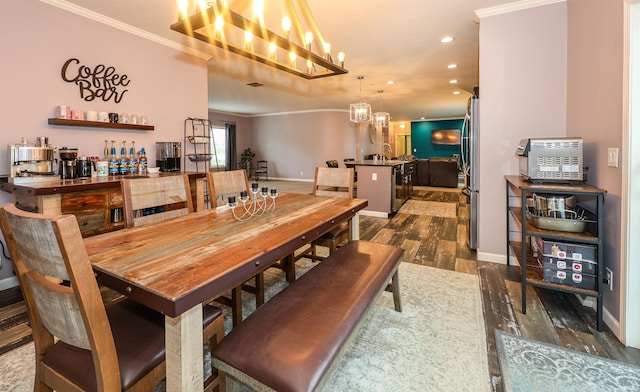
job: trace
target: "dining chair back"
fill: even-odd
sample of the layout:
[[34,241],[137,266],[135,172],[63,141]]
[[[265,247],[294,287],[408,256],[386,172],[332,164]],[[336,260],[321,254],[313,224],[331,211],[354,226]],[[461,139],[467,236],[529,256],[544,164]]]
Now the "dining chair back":
[[119,391],[139,387],[149,389],[163,378],[165,373],[164,360],[165,353],[163,319],[162,315],[132,301],[124,299],[106,308],[93,272],[75,215],[46,215],[21,211],[12,204],[0,206],[0,227],[7,243],[26,304],[35,348],[35,391],[55,390],[64,391]]
[[[354,185],[354,168],[342,168],[316,167],[313,190],[313,194],[317,196],[326,196],[346,198],[352,198]],[[309,248],[304,250],[297,255],[294,259],[296,261],[304,257],[307,257],[314,261],[323,260],[326,258],[317,254],[317,246],[323,246],[329,248],[329,255],[336,251],[338,247],[352,240],[352,234],[350,223],[346,222],[342,222],[323,234],[312,242]],[[293,267],[295,272],[295,261]]]
[[184,215],[194,211],[188,176],[182,175],[127,179],[123,179],[121,183],[124,200],[125,227],[133,227],[165,220],[171,218]]
[[238,196],[241,191],[245,191],[249,192],[249,185],[247,173],[243,168],[239,170],[214,172],[208,172],[207,177],[210,193],[210,200],[215,200],[224,201],[227,196]]
[[315,174],[313,191],[316,196],[327,196],[349,198],[353,198],[354,176],[354,168],[339,168],[317,167]]
[[[216,172],[208,172],[207,177],[208,187],[210,195],[210,199],[215,203],[219,202],[223,203],[225,198],[229,196],[238,196],[241,191],[245,191],[250,192],[247,173],[243,168],[239,170]],[[217,298],[214,300],[232,308],[232,321],[234,326],[238,325],[242,320],[242,290],[255,295],[256,308],[264,304],[264,272],[260,272],[253,277],[254,281],[254,285],[252,286],[245,283],[231,290],[231,298],[223,296]]]

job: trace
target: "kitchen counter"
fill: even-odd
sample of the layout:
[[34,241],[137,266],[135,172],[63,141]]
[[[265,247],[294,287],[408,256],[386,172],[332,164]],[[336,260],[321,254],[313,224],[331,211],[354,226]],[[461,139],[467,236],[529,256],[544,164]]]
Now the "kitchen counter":
[[345,163],[346,167],[357,166],[387,166],[391,167],[401,165],[409,161],[395,160],[384,160],[386,161],[379,160],[375,161],[371,160],[362,160],[360,161],[354,161]]
[[[83,238],[98,234],[124,228],[123,213],[123,198],[121,188],[121,180],[127,178],[150,178],[164,176],[173,176],[183,174],[182,172],[166,172],[154,174],[100,177],[81,179],[61,179],[57,177],[35,181],[20,178],[16,181],[4,183],[0,183],[0,190],[11,194],[12,202],[22,210],[47,214],[72,214],[76,216]],[[195,210],[205,209],[205,201],[204,194],[206,177],[205,173],[188,173],[190,180],[192,197]]]
[[[58,176],[53,176],[50,178],[45,178],[41,177],[36,180],[29,180],[29,177],[24,178],[10,179],[5,183],[0,183],[0,190],[8,193],[25,192],[34,195],[46,195],[109,188],[120,188],[120,180],[128,178],[143,178],[165,176],[172,176],[185,173],[181,172],[161,172],[156,174],[96,177],[81,179],[62,179]],[[204,178],[206,173],[188,173],[190,178]]]
[[367,199],[369,204],[361,213],[365,215],[388,218],[397,212],[405,201],[410,197],[413,189],[412,185],[415,168],[415,161],[391,160],[381,161],[365,160],[346,163],[347,167],[354,167],[357,173],[357,197]]

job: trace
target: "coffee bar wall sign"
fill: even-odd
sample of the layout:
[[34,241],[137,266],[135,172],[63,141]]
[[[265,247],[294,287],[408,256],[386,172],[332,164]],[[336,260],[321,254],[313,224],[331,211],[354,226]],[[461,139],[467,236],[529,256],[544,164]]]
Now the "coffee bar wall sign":
[[84,100],[89,102],[97,99],[101,99],[106,102],[112,100],[116,103],[120,103],[128,91],[126,88],[129,85],[130,81],[127,75],[117,73],[114,67],[101,64],[92,67],[81,63],[79,59],[71,58],[65,62],[61,70],[62,79],[66,82],[73,83],[78,86],[80,97]]
[[[84,65],[78,58],[71,58],[64,63],[61,70],[61,77],[65,82],[74,84],[78,87],[80,96],[85,101],[89,102],[100,100],[107,102],[113,100],[114,104],[120,103],[128,91],[127,86],[131,83],[127,75],[118,73],[114,67],[101,64],[94,66]],[[58,105],[55,111],[55,118],[49,118],[48,123],[52,125],[131,129],[142,130],[153,130],[154,126],[148,125],[148,117],[144,115],[110,112],[100,112],[93,110],[84,111],[79,109],[72,109],[65,105]]]

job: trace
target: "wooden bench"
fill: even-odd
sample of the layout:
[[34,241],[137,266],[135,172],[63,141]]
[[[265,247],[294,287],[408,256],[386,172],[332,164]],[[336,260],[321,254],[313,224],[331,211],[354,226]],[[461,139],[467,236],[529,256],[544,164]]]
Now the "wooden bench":
[[225,383],[226,375],[258,391],[300,392],[314,390],[323,384],[351,339],[355,337],[367,314],[382,291],[388,288],[390,280],[396,312],[401,310],[397,268],[404,250],[394,246],[363,241],[353,241],[340,248],[329,257],[279,293],[252,314],[223,339],[216,347],[212,354],[213,365],[221,371],[221,386]]

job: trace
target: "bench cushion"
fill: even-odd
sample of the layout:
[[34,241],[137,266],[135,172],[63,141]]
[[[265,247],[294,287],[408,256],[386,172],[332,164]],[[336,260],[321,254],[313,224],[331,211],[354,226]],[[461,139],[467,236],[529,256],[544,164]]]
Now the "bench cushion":
[[277,391],[285,392],[313,391],[324,376],[365,313],[388,283],[398,266],[403,250],[394,246],[363,241],[353,241],[340,248],[327,259],[294,282],[251,315],[222,340],[212,353],[215,362],[220,361]]

